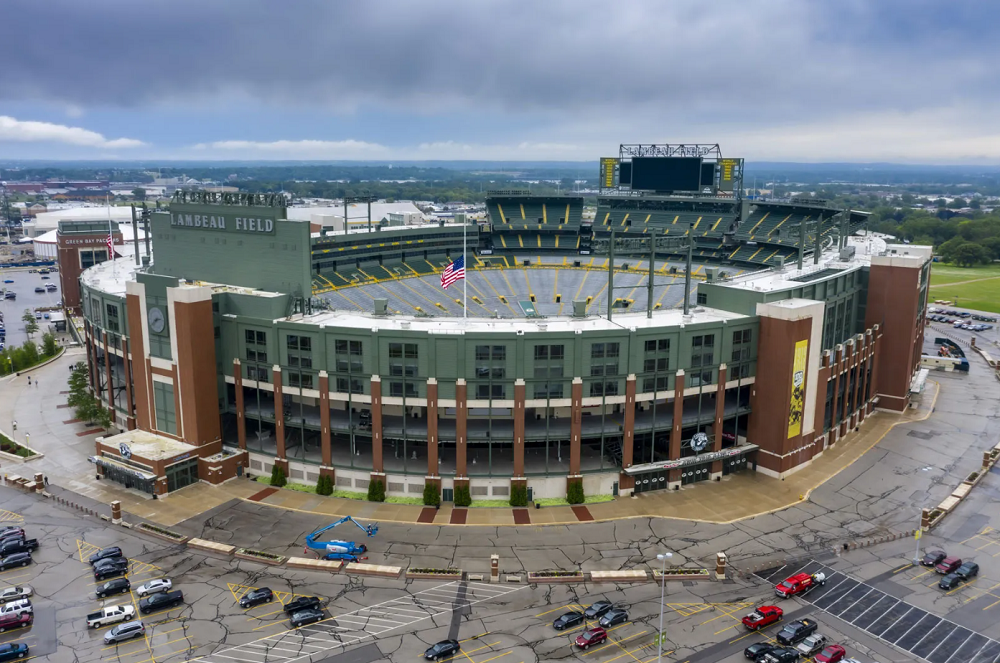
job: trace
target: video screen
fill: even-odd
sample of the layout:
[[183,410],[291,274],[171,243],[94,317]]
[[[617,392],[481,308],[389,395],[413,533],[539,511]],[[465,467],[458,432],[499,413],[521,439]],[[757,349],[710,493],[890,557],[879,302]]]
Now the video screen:
[[698,191],[701,183],[702,157],[634,157],[631,162],[631,189],[636,190],[645,190],[662,192],[685,191]]

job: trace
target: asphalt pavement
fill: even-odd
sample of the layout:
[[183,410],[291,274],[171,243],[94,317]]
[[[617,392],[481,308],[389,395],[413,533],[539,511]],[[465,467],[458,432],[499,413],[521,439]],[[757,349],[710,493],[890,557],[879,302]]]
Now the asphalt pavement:
[[[0,269],[0,286],[6,291],[14,291],[17,296],[16,300],[0,299],[0,311],[3,315],[6,332],[6,347],[21,345],[27,339],[22,318],[25,310],[33,311],[43,307],[57,307],[62,297],[58,271],[45,275],[30,272],[29,268],[8,269]],[[43,318],[38,320],[39,332],[34,335],[34,340],[39,343],[42,333],[49,330],[49,323]],[[56,291],[39,293],[34,292],[36,287],[44,287],[48,284],[56,285]]]

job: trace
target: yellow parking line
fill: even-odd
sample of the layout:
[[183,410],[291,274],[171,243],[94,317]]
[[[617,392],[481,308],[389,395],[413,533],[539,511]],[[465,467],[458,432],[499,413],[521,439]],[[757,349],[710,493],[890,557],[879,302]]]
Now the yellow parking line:
[[157,635],[164,635],[175,632],[181,630],[183,630],[187,627],[183,626],[178,628],[177,628],[162,632],[163,633],[158,633],[154,634],[154,638]]
[[[269,622],[263,625],[253,628],[252,631],[260,630],[261,629],[276,625],[284,625],[282,621],[276,621]],[[326,621],[325,619],[320,621]],[[322,623],[320,622],[314,622],[317,623]]]
[[983,608],[984,611],[989,609],[999,604],[1000,604],[1000,600],[997,601]]
[[903,571],[907,570],[915,566],[913,563],[908,563],[892,571],[893,574]]
[[933,573],[934,569],[932,568],[920,573],[913,577],[914,580],[920,579],[928,574]]
[[602,650],[608,647],[619,645],[624,642],[633,638],[640,636],[649,632],[648,630],[642,632],[617,641],[612,640],[608,644],[598,648],[590,651],[583,654],[585,656]]
[[156,646],[164,646],[164,645],[182,641],[188,639],[188,635],[184,637],[180,638],[161,643],[157,643]]
[[157,615],[162,614],[184,607],[184,604],[176,606],[159,611],[145,614],[140,618],[145,619],[149,617]]
[[950,595],[960,590],[973,586],[978,580],[978,579],[966,584],[961,584],[953,590],[946,592],[946,595]]
[[575,604],[568,604],[568,605],[558,608],[551,610],[535,615],[535,617],[539,617],[555,612],[562,610],[566,610],[574,608],[580,608],[580,606]]
[[[154,659],[153,657],[132,663],[155,663],[156,659],[162,660],[163,658],[167,658],[181,653],[185,653],[195,648],[190,647],[189,648],[175,651],[165,654],[157,654]],[[21,659],[25,661],[29,659]],[[199,660],[198,658],[193,660]]]
[[480,662],[478,663],[488,663],[488,661],[492,661],[513,653],[512,651],[508,651],[506,652]]
[[[460,643],[478,639],[490,634],[492,632],[484,632],[484,633],[459,641]],[[489,645],[487,646],[491,646],[493,645]]]
[[4,575],[15,572],[22,572],[22,575],[12,576],[6,577],[5,580],[9,580],[22,577],[26,577],[33,574],[29,572],[23,572],[23,567],[18,568],[0,572],[0,575]]
[[[116,649],[120,646],[125,647],[135,644],[145,644],[144,640],[134,639],[124,643],[117,643],[113,645],[109,646],[102,647],[101,650],[103,651],[111,649]],[[131,655],[130,653],[125,655]]]

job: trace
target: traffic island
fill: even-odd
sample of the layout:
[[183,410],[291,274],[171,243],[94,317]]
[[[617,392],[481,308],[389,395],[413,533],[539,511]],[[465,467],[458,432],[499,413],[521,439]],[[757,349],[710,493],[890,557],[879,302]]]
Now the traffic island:
[[657,582],[664,580],[668,581],[683,580],[693,581],[700,580],[709,580],[711,576],[708,569],[702,568],[675,568],[663,573],[658,570],[653,570],[653,579]]
[[281,565],[288,559],[284,556],[276,555],[262,551],[243,548],[239,548],[235,550],[234,555],[237,558],[261,563],[269,565]]
[[398,578],[402,571],[401,567],[368,564],[362,563],[348,563],[346,566],[346,573],[353,575],[375,576],[379,577]]
[[453,568],[445,569],[423,568],[406,569],[405,579],[450,580],[460,579],[463,574],[463,570]]
[[528,583],[539,584],[563,584],[585,582],[585,574],[581,571],[556,571],[528,572]]
[[638,570],[610,570],[606,571],[590,571],[590,580],[595,583],[602,583],[606,582],[617,583],[638,583],[647,582],[649,578],[646,571]]
[[295,557],[289,557],[285,565],[290,568],[295,568],[309,570],[328,571],[332,573],[338,573],[343,566],[343,562],[339,561],[314,559]]

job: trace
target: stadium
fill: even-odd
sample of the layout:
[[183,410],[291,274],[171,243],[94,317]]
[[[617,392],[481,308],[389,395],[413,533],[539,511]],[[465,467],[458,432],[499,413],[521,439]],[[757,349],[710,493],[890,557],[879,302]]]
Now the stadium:
[[[382,481],[390,496],[419,497],[430,483],[449,501],[463,487],[477,500],[508,498],[514,486],[525,485],[532,497],[565,497],[570,484],[582,483],[586,495],[630,495],[652,490],[680,490],[748,470],[779,478],[797,470],[862,425],[874,408],[905,410],[920,356],[931,252],[928,247],[888,244],[865,233],[866,215],[816,200],[754,200],[744,193],[741,159],[723,159],[718,145],[621,145],[618,156],[600,161],[601,190],[592,216],[580,195],[537,196],[518,189],[489,192],[486,219],[428,223],[399,214],[360,225],[343,216],[292,214],[283,195],[178,192],[168,210],[148,214],[146,254],[60,272],[63,279],[79,279],[79,300],[64,303],[82,322],[92,389],[115,413],[119,433],[98,440],[93,460],[104,477],[158,496],[198,480],[215,483],[281,466],[291,481],[310,484],[326,474],[340,490],[364,493],[372,481]],[[73,244],[95,245],[102,234],[90,224],[59,226],[60,261],[73,262]],[[464,262],[464,277],[442,288],[442,274]]]

